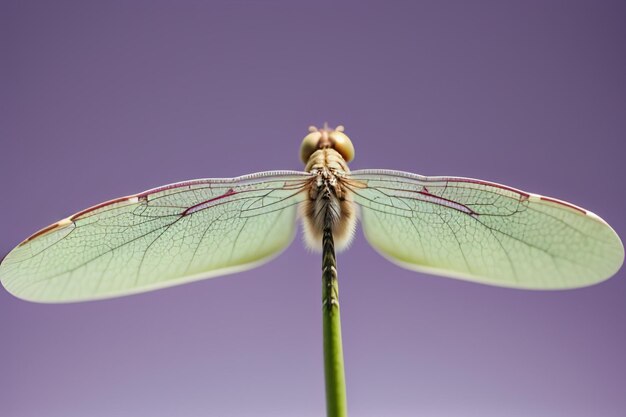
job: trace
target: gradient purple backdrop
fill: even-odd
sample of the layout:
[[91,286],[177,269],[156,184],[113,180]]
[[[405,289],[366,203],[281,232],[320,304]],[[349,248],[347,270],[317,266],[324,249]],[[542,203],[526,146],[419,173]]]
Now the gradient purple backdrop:
[[[175,181],[206,177],[230,177],[257,171],[300,168],[297,150],[309,124],[344,123],[358,151],[352,168],[391,168],[431,175],[462,175],[495,181],[567,200],[596,212],[626,237],[624,139],[626,124],[626,5],[620,1],[346,2],[164,2],[2,1],[0,8],[0,186],[0,255],[36,230],[94,203]],[[0,290],[0,416],[322,416],[325,410],[321,342],[320,257],[306,252],[298,238],[281,257],[256,270],[141,295],[98,302],[54,306],[23,302]],[[352,416],[603,416],[623,416],[626,409],[626,272],[592,288],[559,292],[533,292],[496,288],[402,270],[374,253],[359,232],[353,247],[339,256],[348,398]]]

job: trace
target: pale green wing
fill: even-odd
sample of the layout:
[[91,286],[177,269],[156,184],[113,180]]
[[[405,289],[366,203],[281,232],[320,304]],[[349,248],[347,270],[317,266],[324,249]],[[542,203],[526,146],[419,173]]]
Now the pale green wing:
[[9,292],[23,299],[42,302],[63,302],[104,298],[140,292],[248,269],[256,266],[284,249],[293,240],[297,205],[304,197],[303,187],[311,175],[303,172],[277,171],[249,175],[232,179],[207,179],[178,183],[117,199],[89,208],[39,231],[12,250],[0,264],[0,280]]
[[624,260],[624,248],[618,236],[610,226],[595,214],[565,202],[521,191],[502,185],[473,179],[448,177],[427,177],[392,170],[362,170],[351,173],[347,182],[355,194],[354,199],[362,207],[362,220],[365,236],[372,246],[389,259],[410,269],[502,286],[535,289],[555,289],[581,287],[605,280],[617,272]]

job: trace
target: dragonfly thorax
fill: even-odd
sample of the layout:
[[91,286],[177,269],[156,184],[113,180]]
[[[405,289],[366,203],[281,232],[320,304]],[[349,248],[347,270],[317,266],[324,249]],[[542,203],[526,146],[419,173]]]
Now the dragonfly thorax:
[[340,250],[348,246],[353,236],[356,225],[357,210],[350,191],[346,186],[346,177],[350,172],[347,163],[341,154],[332,148],[322,148],[312,153],[306,165],[306,170],[316,176],[309,182],[307,198],[301,205],[301,216],[303,220],[305,241],[309,247],[315,250],[321,250],[322,244],[323,229],[327,223],[331,226],[336,249]]

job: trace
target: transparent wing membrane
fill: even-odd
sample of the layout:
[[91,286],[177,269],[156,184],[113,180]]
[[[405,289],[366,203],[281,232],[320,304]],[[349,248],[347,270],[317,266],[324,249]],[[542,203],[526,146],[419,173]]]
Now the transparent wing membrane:
[[[306,187],[315,176],[305,172],[275,171],[228,179],[207,179],[178,183],[117,199],[84,210],[39,231],[12,250],[0,263],[0,280],[7,290],[18,297],[38,302],[62,302],[95,299],[130,294],[249,269],[277,254],[291,242],[295,233],[297,205],[306,198]],[[582,287],[607,279],[618,270],[624,260],[624,250],[620,239],[607,223],[594,214],[568,203],[484,181],[451,177],[428,177],[392,170],[360,170],[348,175],[343,183],[354,193],[354,201],[361,206],[363,226],[366,238],[384,256],[409,269],[508,287],[550,289]]]
[[248,269],[277,254],[292,241],[295,231],[296,206],[305,196],[302,190],[311,175],[303,172],[276,171],[229,179],[205,179],[173,184],[94,206],[39,231],[10,252],[0,265],[0,279],[8,291],[21,298],[43,302],[61,302],[103,298],[139,292]]
[[410,269],[502,286],[537,289],[555,289],[581,287],[607,279],[618,270],[624,260],[624,249],[619,238],[609,225],[596,215],[571,204],[493,183],[465,178],[443,177],[426,177],[398,171],[384,170],[359,170],[349,176],[350,188],[355,192],[355,200],[362,208],[362,220],[365,236],[372,246],[387,258]]

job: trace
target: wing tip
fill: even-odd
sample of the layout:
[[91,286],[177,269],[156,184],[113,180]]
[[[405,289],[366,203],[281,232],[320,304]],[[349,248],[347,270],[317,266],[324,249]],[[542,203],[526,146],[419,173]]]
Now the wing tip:
[[39,230],[28,237],[18,244],[17,247],[20,247],[40,237],[48,234],[58,229],[68,226],[84,216],[89,213],[104,207],[116,204],[129,202],[132,204],[139,202],[139,195],[131,195],[106,201],[83,210]]

